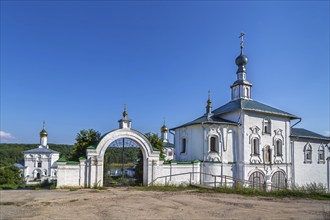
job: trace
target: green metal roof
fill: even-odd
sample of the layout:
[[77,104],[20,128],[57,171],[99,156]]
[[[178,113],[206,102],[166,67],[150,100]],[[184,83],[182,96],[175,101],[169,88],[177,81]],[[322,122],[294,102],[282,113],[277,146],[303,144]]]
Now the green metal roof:
[[226,113],[232,112],[238,110],[243,110],[259,112],[276,115],[281,116],[288,117],[292,119],[299,119],[299,117],[278,109],[259,102],[252,100],[242,99],[238,99],[233,101],[231,101],[215,110],[212,112],[216,115],[220,115]]
[[330,137],[327,137],[316,133],[302,128],[292,128],[291,131],[291,136],[294,137],[299,137],[315,139],[320,139],[330,141]]

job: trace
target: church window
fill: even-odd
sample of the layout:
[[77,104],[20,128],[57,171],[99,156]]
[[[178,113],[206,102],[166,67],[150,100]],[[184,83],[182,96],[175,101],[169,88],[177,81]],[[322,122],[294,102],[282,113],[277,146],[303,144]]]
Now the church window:
[[252,173],[249,178],[250,187],[256,189],[262,189],[264,188],[265,178],[264,180],[264,175],[263,173],[259,171],[256,171]]
[[270,119],[266,118],[263,120],[263,134],[271,134],[271,123]]
[[325,154],[324,149],[323,145],[322,144],[319,148],[318,153],[318,163],[324,163],[325,161],[324,157],[325,158],[324,152]]
[[252,141],[252,154],[255,155],[259,155],[259,142],[258,138],[253,138]]
[[264,162],[267,163],[271,163],[271,150],[270,146],[266,146],[264,149]]
[[210,138],[210,152],[218,152],[217,139],[217,138],[213,136],[211,137]]
[[186,151],[186,138],[183,138],[182,141],[181,149],[181,153],[185,153]]
[[304,163],[312,163],[312,148],[310,144],[309,144],[305,146],[304,151]]
[[38,168],[41,168],[42,166],[42,162],[38,162],[37,165]]
[[282,156],[282,141],[278,139],[276,141],[276,156]]
[[286,180],[284,172],[280,171],[276,171],[273,175],[271,179],[271,186],[272,190],[278,190],[286,188]]

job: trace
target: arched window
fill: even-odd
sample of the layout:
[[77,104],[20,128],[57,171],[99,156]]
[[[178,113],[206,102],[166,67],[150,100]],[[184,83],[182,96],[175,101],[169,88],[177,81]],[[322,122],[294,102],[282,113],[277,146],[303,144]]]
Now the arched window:
[[266,146],[264,149],[264,162],[267,163],[271,163],[271,150],[270,146]]
[[282,141],[279,139],[277,139],[275,143],[276,151],[276,156],[282,156]]
[[325,161],[325,154],[324,147],[322,144],[319,148],[318,153],[318,163],[324,163]]
[[273,175],[271,179],[271,182],[272,190],[277,190],[286,188],[286,180],[284,172],[280,171],[276,171]]
[[211,138],[210,136],[210,141],[209,145],[210,144],[209,146],[210,152],[218,152],[218,150],[217,137],[212,136]]
[[252,148],[252,155],[259,155],[259,139],[257,138],[253,138],[252,140],[252,144],[251,142],[252,146],[251,146]]
[[307,144],[304,149],[304,163],[312,163],[312,148],[310,144]]
[[263,134],[271,134],[271,123],[270,119],[266,118],[263,120]]
[[249,178],[250,187],[256,189],[263,189],[264,187],[264,181],[265,183],[264,175],[263,173],[259,171],[256,171],[252,173]]
[[186,138],[183,138],[182,141],[181,149],[181,153],[185,153],[186,151]]

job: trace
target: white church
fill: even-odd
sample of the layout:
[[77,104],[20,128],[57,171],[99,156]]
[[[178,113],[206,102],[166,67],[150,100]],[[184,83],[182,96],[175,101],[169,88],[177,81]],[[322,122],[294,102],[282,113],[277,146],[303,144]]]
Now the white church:
[[[74,162],[62,160],[57,160],[57,187],[68,186],[90,187],[103,186],[103,167],[104,154],[107,148],[112,142],[122,138],[127,138],[137,143],[143,154],[143,185],[161,184],[198,184],[215,186],[240,184],[245,186],[270,190],[308,184],[313,182],[322,184],[329,189],[330,177],[330,137],[326,137],[305,129],[294,127],[301,121],[299,117],[282,110],[264,104],[252,99],[252,85],[247,79],[247,70],[248,58],[243,52],[243,33],[241,37],[240,54],[235,61],[237,66],[236,79],[231,86],[231,100],[213,111],[210,98],[207,100],[206,111],[198,118],[179,126],[169,129],[164,124],[161,131],[165,149],[165,160],[161,160],[159,156],[160,152],[153,149],[150,143],[142,133],[132,129],[132,122],[127,116],[126,108],[123,114],[123,118],[119,120],[119,128],[111,131],[104,135],[96,147],[88,147],[85,158],[80,158],[79,162]],[[47,158],[46,154],[40,154],[36,151],[51,151],[41,143],[41,147],[25,153],[26,159],[31,161],[26,173],[31,177],[54,176],[51,169],[58,154],[53,154],[54,158]],[[174,134],[174,143],[169,143],[168,132]],[[41,164],[39,168],[39,161],[46,161]]]
[[57,163],[56,163],[59,158],[59,152],[50,149],[47,142],[48,134],[44,127],[40,133],[40,145],[36,148],[24,151],[24,159],[23,174],[26,184],[34,184],[37,182],[49,180],[48,181],[56,180],[57,170]]

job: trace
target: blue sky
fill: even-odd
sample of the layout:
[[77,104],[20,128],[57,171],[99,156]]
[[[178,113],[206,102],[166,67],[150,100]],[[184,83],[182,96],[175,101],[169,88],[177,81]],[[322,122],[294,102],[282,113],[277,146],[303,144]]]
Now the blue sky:
[[329,1],[140,1],[1,1],[1,143],[38,143],[40,130],[45,119],[50,143],[73,144],[80,129],[94,129],[104,133],[117,128],[125,103],[134,128],[142,132],[158,132],[165,117],[168,127],[174,127],[192,120],[204,114],[208,91],[210,90],[214,109],[230,101],[230,86],[236,79],[236,66],[234,62],[239,53],[239,32],[246,32],[244,53],[250,58],[247,67],[247,79],[253,84],[252,93],[253,99],[302,117],[302,122],[296,127],[302,127],[324,135],[329,135],[329,99]]

